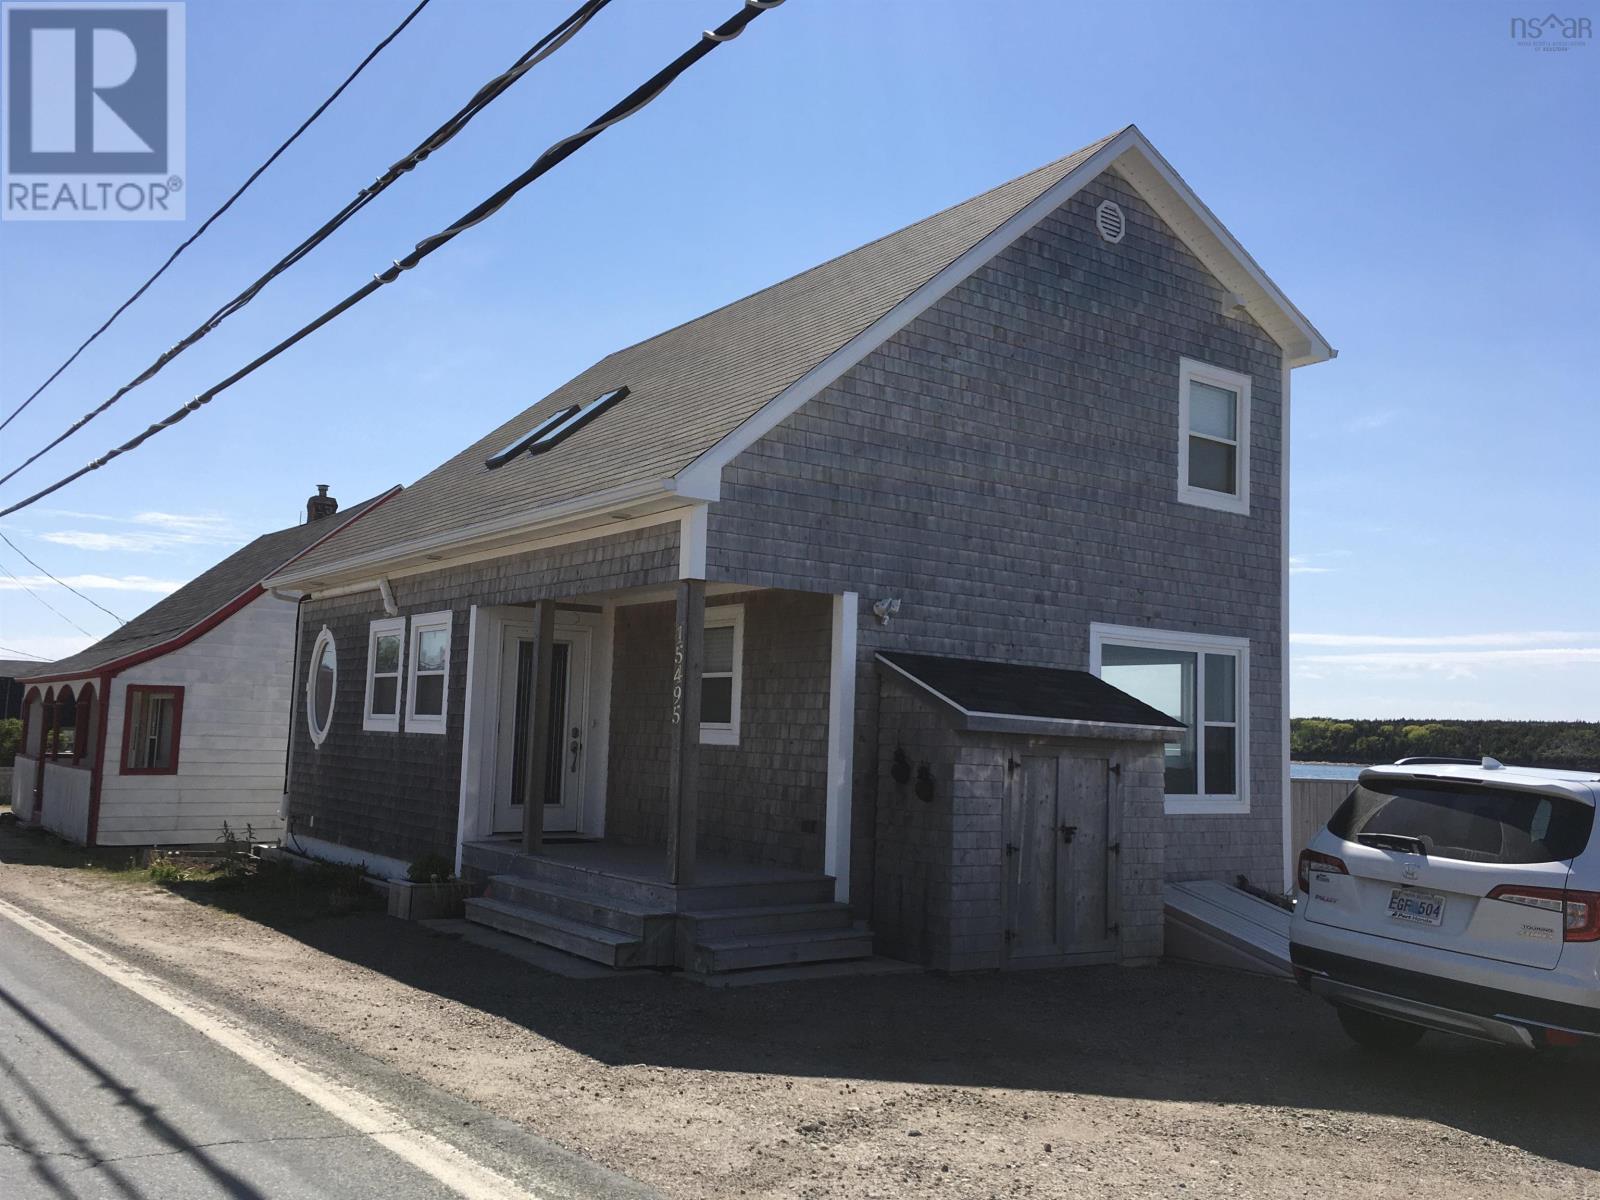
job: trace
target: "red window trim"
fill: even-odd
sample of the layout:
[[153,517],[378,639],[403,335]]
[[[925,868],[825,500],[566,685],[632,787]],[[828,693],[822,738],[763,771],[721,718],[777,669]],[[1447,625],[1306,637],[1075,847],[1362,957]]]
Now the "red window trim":
[[[185,688],[178,685],[149,685],[129,684],[126,691],[124,722],[119,759],[119,775],[172,775],[178,773]],[[134,768],[127,765],[131,737],[133,704],[136,693],[170,693],[174,694],[173,741],[170,767],[154,767]]]

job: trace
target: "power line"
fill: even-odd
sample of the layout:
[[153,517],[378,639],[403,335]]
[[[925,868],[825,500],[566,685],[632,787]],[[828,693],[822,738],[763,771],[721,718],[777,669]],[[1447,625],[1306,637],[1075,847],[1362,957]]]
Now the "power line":
[[121,625],[127,624],[125,620],[107,608],[57,577],[33,560],[4,534],[0,531],[0,539],[25,561],[52,581],[111,617]]
[[213,398],[362,301],[468,229],[488,219],[525,188],[607,129],[636,113],[667,89],[678,77],[720,45],[736,38],[753,20],[785,0],[744,0],[744,8],[714,29],[705,31],[699,41],[579,132],[558,141],[537,158],[530,167],[443,230],[417,243],[412,252],[375,276],[370,281],[222,381],[124,443],[36,493],[0,511],[0,517],[22,510],[139,446],[210,402]]
[[51,661],[44,659],[39,656],[11,648],[6,646],[0,645],[0,652],[17,655],[23,658],[44,663]]
[[78,431],[128,393],[158,374],[166,365],[255,298],[274,279],[301,260],[386,189],[456,135],[472,119],[527,72],[561,48],[612,0],[588,0],[537,42],[507,70],[484,85],[471,99],[404,157],[396,162],[333,216],[233,298],[225,303],[180,341],[157,357],[147,368],[30,457],[0,477],[2,485]]
[[16,582],[21,588],[42,605],[61,619],[86,636],[93,637],[95,636],[46,601],[31,589],[17,576],[1,563],[0,570]]
[[112,312],[110,316],[87,338],[0,424],[1,431],[24,410],[132,305],[176,260],[192,244],[244,194],[250,187],[322,114],[384,49],[392,42],[432,0],[420,0],[405,18],[367,54],[338,86],[260,166],[186,239],[177,246],[155,272]]

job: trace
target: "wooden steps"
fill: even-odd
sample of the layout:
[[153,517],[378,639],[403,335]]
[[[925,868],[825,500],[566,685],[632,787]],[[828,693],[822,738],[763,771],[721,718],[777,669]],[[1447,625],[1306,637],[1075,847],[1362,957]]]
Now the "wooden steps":
[[708,867],[695,887],[675,887],[660,878],[652,878],[621,853],[609,863],[598,852],[589,863],[576,854],[565,858],[523,855],[508,847],[477,845],[467,846],[463,865],[488,886],[483,897],[466,901],[467,920],[615,968],[680,967],[703,975],[805,964],[854,961],[872,956],[872,936],[864,926],[852,923],[848,907],[833,900],[834,881],[826,876],[725,864]]

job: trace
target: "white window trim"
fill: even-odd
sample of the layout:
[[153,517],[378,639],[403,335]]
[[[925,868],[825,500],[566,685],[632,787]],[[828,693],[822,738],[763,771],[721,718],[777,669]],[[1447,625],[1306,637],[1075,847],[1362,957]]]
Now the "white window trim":
[[[377,619],[370,623],[363,708],[363,731],[398,732],[400,728],[400,716],[407,658],[406,621],[404,617]],[[379,636],[398,634],[400,641],[400,655],[396,675],[396,707],[394,714],[377,714],[372,711],[375,679],[376,647]]]
[[[327,626],[323,626],[314,643],[310,657],[305,684],[306,714],[309,733],[315,747],[322,745],[332,727],[334,713],[337,707],[338,683],[338,666],[337,647],[333,634]],[[334,647],[334,676],[332,694],[327,724],[319,731],[315,718],[316,699],[315,694],[315,684],[317,668],[322,655],[322,649],[325,643]]]
[[[445,611],[412,615],[408,644],[410,663],[406,671],[405,732],[441,734],[446,732],[448,707],[450,663],[453,635],[453,611]],[[417,647],[421,632],[442,628],[447,634],[445,662],[441,692],[441,710],[439,714],[417,714],[414,710],[418,658]]]
[[[1250,378],[1246,375],[1184,357],[1180,359],[1179,372],[1178,469],[1178,498],[1179,502],[1248,516],[1250,509]],[[1237,493],[1229,494],[1189,485],[1190,384],[1195,381],[1211,384],[1238,394],[1236,477]]]
[[[732,626],[734,630],[731,700],[731,721],[725,724],[700,722],[700,744],[711,745],[738,746],[740,738],[742,698],[742,665],[745,610],[743,604],[708,606],[705,615],[705,629]],[[702,685],[706,673],[702,669]]]
[[1237,793],[1232,795],[1166,795],[1165,812],[1170,815],[1196,814],[1241,815],[1250,813],[1251,743],[1249,733],[1250,696],[1249,639],[1097,623],[1090,624],[1090,672],[1098,678],[1102,676],[1102,653],[1105,643],[1142,648],[1197,652],[1195,685],[1198,710],[1196,768],[1198,781],[1203,787],[1205,653],[1226,653],[1236,657],[1236,690],[1235,705]]

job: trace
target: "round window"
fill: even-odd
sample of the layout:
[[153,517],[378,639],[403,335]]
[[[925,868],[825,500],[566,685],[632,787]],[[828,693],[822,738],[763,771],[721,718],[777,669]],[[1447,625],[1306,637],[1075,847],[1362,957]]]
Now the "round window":
[[337,679],[336,647],[331,632],[324,626],[314,645],[306,683],[308,728],[314,743],[320,746],[328,732],[334,707]]

